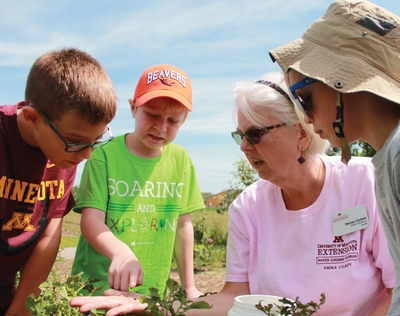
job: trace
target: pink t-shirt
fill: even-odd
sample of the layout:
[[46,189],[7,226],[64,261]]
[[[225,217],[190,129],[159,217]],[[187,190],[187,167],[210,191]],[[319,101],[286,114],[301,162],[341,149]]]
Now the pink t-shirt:
[[[393,264],[376,205],[374,191],[374,169],[369,158],[353,157],[347,166],[340,162],[340,157],[321,156],[326,167],[326,176],[323,189],[316,202],[307,208],[296,211],[288,211],[282,198],[281,189],[268,181],[260,180],[248,187],[232,204],[229,209],[229,233],[227,251],[227,282],[249,282],[251,294],[270,294],[294,299],[298,297],[301,302],[306,303],[310,301],[319,302],[321,293],[325,293],[326,301],[317,315],[363,316],[368,315],[386,296],[384,288],[393,288],[395,280]],[[369,224],[368,228],[344,235],[338,238],[334,236],[331,219],[332,214],[361,204],[365,205],[368,214]]]

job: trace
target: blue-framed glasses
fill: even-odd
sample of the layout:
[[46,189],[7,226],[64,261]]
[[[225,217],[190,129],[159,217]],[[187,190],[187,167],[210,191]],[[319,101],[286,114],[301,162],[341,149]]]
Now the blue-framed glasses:
[[68,152],[77,152],[82,151],[89,147],[95,149],[105,145],[106,144],[111,141],[114,137],[110,128],[108,124],[107,127],[107,131],[102,135],[101,139],[96,141],[97,142],[89,143],[69,143],[64,137],[58,130],[55,125],[51,122],[43,112],[37,108],[33,106],[32,107],[40,113],[48,124],[49,126],[59,138],[65,145],[65,151]]
[[305,78],[290,86],[290,90],[296,104],[302,113],[307,117],[307,116],[306,112],[308,108],[307,106],[299,96],[298,97],[295,91],[302,88],[319,81],[313,78],[307,77]]
[[262,135],[275,128],[277,128],[286,125],[285,123],[281,123],[277,124],[258,129],[251,129],[243,133],[236,131],[232,132],[231,134],[235,141],[239,146],[240,144],[241,146],[243,137],[245,137],[249,143],[253,144],[254,145],[260,143]]

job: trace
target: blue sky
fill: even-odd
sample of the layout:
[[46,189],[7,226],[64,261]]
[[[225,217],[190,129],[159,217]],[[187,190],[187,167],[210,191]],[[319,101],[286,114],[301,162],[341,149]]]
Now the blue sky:
[[[229,133],[235,129],[232,116],[232,90],[236,81],[253,81],[267,72],[281,70],[269,58],[268,51],[300,37],[309,24],[324,14],[331,1],[323,0],[297,0],[187,1],[117,0],[110,1],[80,0],[37,0],[0,0],[0,90],[1,104],[14,104],[23,99],[26,77],[33,62],[44,52],[65,47],[76,47],[89,53],[102,64],[112,79],[119,100],[117,114],[111,125],[114,134],[119,135],[134,130],[134,121],[130,114],[128,99],[132,97],[137,81],[144,69],[154,64],[169,63],[182,69],[191,77],[194,99],[194,110],[182,127],[175,141],[187,149],[196,167],[201,192],[217,193],[229,187],[229,181],[232,177],[233,163],[244,156]],[[377,0],[373,2],[400,15],[400,0]],[[83,168],[82,163],[78,170],[77,185]]]

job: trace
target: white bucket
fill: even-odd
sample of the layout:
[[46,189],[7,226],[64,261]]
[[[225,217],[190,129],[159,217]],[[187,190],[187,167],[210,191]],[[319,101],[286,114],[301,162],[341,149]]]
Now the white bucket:
[[[243,295],[235,297],[234,302],[234,306],[228,311],[228,316],[259,316],[266,315],[265,313],[257,309],[255,305],[262,301],[261,304],[264,306],[270,304],[284,305],[279,301],[282,297],[270,295]],[[278,313],[278,309],[275,307],[271,309],[277,313]],[[280,314],[276,314],[277,316]]]

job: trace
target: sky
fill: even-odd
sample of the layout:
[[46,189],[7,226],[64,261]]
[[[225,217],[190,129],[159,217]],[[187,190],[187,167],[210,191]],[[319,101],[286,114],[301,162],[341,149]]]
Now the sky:
[[[157,64],[171,64],[185,71],[191,79],[194,109],[182,127],[174,143],[181,145],[187,150],[195,166],[201,191],[215,194],[229,188],[234,172],[233,164],[244,156],[229,134],[236,129],[233,118],[233,89],[237,81],[253,82],[266,73],[280,70],[279,66],[271,61],[268,51],[299,38],[312,22],[324,14],[332,0],[242,0],[200,1],[178,0],[163,1],[159,0],[79,0],[0,0],[0,104],[14,104],[23,100],[27,74],[34,61],[45,52],[66,47],[74,47],[87,52],[101,63],[113,82],[118,99],[117,115],[110,125],[114,135],[120,135],[133,131],[135,124],[130,112],[128,99],[132,98],[136,84],[141,74],[147,67]],[[400,16],[400,0],[374,0],[377,4]],[[78,168],[76,184],[79,185],[84,162]]]

